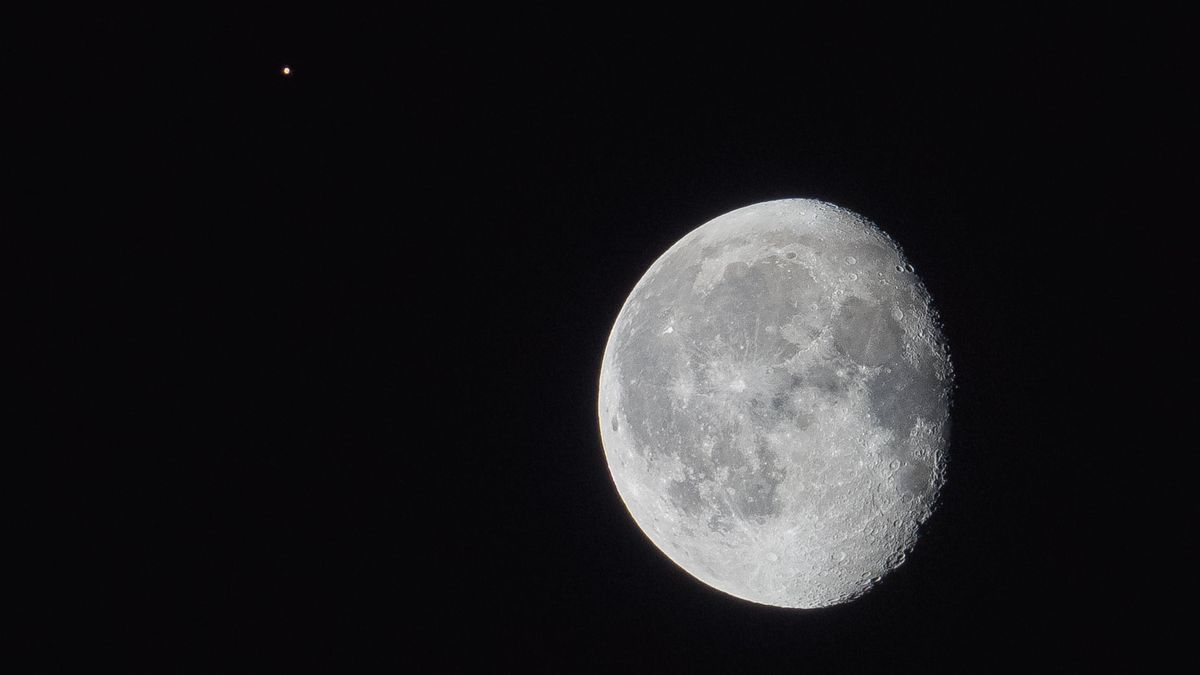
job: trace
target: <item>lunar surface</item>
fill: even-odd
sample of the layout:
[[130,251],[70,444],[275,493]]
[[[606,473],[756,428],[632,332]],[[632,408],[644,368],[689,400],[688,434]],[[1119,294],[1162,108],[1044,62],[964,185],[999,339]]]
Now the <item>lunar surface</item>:
[[792,199],[755,204],[720,216],[686,235],[655,262],[636,285],[617,317],[603,357],[598,404],[603,443],[613,480],[631,515],[650,540],[680,567],[707,585],[744,600],[784,607],[811,608],[843,603],[862,595],[903,562],[934,507],[945,476],[953,373],[931,298],[896,244],[872,223],[845,209],[814,200]]

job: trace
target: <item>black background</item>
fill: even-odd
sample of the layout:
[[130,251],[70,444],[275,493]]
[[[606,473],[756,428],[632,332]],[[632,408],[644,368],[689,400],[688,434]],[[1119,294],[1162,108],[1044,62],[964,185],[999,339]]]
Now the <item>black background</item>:
[[[117,19],[94,22],[87,80],[71,81],[52,122],[73,135],[69,162],[42,168],[66,197],[44,202],[51,265],[31,271],[26,284],[48,299],[55,328],[42,335],[60,375],[37,384],[81,413],[44,421],[44,432],[81,452],[50,459],[64,485],[62,537],[72,552],[51,566],[63,591],[44,617],[93,636],[92,654],[127,646],[163,668],[215,663],[465,668],[515,666],[558,672],[586,668],[746,671],[918,666],[962,672],[965,664],[1071,666],[1102,664],[1130,652],[1134,633],[1109,629],[1133,616],[1121,607],[1141,592],[1110,569],[1112,521],[1098,516],[1114,442],[1096,425],[1114,306],[1138,314],[1114,256],[1135,249],[1148,205],[1176,187],[1156,172],[1180,152],[1163,128],[1188,116],[1172,93],[1185,77],[1182,47],[1158,34],[1165,17],[918,17],[909,25],[810,16],[730,17],[705,30],[644,16],[635,21],[508,14],[439,19],[409,13],[342,18],[281,12],[146,25],[153,46],[131,48]],[[598,371],[608,332],[626,296],[650,262],[693,227],[741,205],[785,197],[819,197],[868,216],[900,242],[939,305],[957,373],[951,469],[942,504],[907,563],[862,600],[803,612],[754,605],[717,593],[676,568],[636,529],[610,481],[594,414]],[[78,651],[74,630],[45,644],[51,664]]]

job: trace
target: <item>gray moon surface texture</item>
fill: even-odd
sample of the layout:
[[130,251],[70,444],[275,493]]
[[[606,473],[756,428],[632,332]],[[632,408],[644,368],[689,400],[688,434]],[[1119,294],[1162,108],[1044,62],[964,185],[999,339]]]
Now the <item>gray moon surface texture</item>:
[[900,564],[917,541],[919,527],[932,513],[945,478],[953,375],[949,354],[930,296],[894,241],[872,223],[845,209],[807,198],[758,203],[727,213],[690,232],[653,263],[625,301],[609,337],[600,376],[598,406],[603,445],[615,486],[638,526],[677,565],[710,587],[749,601],[782,607],[813,608],[842,603],[860,597]]

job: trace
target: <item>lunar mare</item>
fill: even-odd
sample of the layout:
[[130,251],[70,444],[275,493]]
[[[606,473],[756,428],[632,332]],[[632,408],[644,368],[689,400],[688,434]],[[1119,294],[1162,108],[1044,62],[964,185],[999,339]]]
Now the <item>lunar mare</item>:
[[808,608],[833,605],[859,597],[904,560],[935,505],[945,475],[953,372],[931,298],[896,244],[872,223],[845,209],[810,199],[789,199],[755,204],[725,214],[692,231],[654,262],[632,291],[615,321],[602,362],[598,406],[603,445],[614,482],[631,515],[650,540],[681,568],[708,585],[739,598],[774,606]]

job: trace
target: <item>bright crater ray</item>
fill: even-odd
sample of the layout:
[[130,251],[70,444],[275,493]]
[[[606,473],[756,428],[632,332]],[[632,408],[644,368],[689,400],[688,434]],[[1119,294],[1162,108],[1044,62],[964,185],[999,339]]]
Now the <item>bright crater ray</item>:
[[935,504],[945,473],[952,371],[931,298],[893,241],[870,222],[847,210],[814,200],[790,199],[750,205],[717,218],[686,235],[652,265],[626,300],[609,338],[600,375],[599,414],[604,448],[616,487],[638,525],[669,558],[702,582],[739,598],[770,605],[807,608],[837,604],[858,597],[903,561]]

